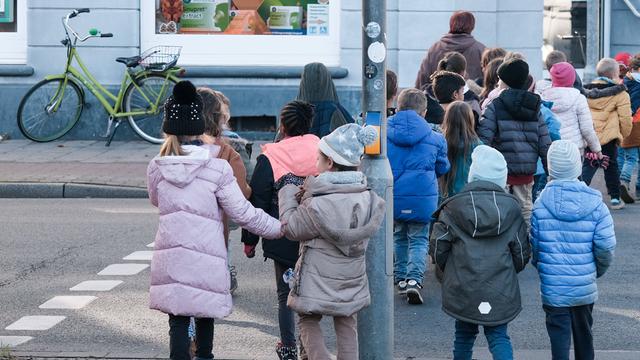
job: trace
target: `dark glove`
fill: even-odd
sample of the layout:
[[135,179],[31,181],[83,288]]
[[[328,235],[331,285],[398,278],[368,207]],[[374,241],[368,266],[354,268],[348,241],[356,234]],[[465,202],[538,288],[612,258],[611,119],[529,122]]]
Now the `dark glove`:
[[247,257],[247,258],[251,258],[255,257],[255,252],[256,246],[254,245],[249,245],[245,244],[244,247],[244,252]]

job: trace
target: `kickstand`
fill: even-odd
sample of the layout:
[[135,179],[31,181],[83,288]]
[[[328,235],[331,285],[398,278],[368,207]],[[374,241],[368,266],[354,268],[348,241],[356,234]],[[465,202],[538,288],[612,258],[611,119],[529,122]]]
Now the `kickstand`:
[[114,137],[119,126],[121,125],[122,121],[118,120],[116,120],[115,123],[115,125],[112,132],[111,133],[107,142],[104,146],[109,147]]

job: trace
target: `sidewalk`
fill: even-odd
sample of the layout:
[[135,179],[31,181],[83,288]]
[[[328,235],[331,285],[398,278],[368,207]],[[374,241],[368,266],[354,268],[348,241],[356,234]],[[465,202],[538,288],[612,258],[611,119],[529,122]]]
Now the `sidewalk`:
[[[49,143],[38,143],[26,140],[7,140],[0,142],[0,197],[8,197],[12,194],[20,193],[27,197],[30,191],[39,197],[56,197],[57,192],[70,194],[71,189],[94,189],[108,192],[111,197],[120,193],[132,195],[136,193],[142,196],[141,190],[145,189],[147,163],[159,152],[159,145],[139,141],[123,142],[114,142],[107,148],[104,141],[57,141]],[[91,197],[92,191],[80,193]],[[70,197],[84,197],[82,196],[66,196]]]

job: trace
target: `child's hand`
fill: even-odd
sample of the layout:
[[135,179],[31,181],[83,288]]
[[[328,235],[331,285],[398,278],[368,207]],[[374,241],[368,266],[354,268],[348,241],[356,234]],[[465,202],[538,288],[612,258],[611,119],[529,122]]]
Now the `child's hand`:
[[255,257],[255,250],[256,246],[254,245],[249,245],[245,244],[244,247],[244,252],[247,257],[247,258],[251,258]]
[[280,233],[278,238],[281,238],[285,236],[285,228],[287,224],[286,222],[281,222],[281,226]]

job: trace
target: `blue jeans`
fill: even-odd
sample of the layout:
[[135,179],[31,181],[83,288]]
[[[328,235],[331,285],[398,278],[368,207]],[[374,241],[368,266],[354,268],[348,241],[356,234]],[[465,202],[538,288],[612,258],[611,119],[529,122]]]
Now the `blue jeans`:
[[429,224],[413,222],[394,221],[394,251],[395,255],[394,268],[394,274],[396,281],[405,280],[414,280],[422,285],[427,263],[427,255],[429,243],[428,237],[429,229]]
[[[472,356],[474,343],[479,331],[479,325],[456,320],[455,327],[454,360],[471,360]],[[485,335],[489,344],[489,348],[494,360],[513,360],[513,352],[511,342],[507,332],[507,324],[496,326],[483,326]]]
[[[619,148],[618,155],[618,163],[620,170],[620,178],[621,182],[630,183],[634,170],[638,167],[638,173],[640,176],[640,166],[637,165],[640,159],[640,147],[634,147],[632,148]],[[636,189],[640,189],[640,180],[636,185]]]

